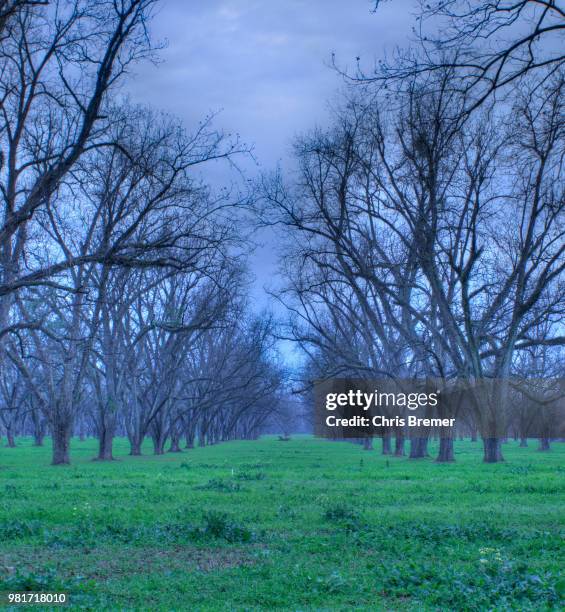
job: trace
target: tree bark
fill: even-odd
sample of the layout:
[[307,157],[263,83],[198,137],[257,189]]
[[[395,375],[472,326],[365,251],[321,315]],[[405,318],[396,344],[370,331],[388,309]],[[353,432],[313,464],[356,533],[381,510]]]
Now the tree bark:
[[37,447],[42,447],[44,444],[44,432],[40,431],[41,432],[35,431],[34,434],[34,441],[33,445]]
[[539,445],[538,450],[541,451],[549,451],[550,449],[550,439],[546,437],[541,437],[539,441]]
[[52,430],[53,451],[52,452],[52,465],[66,465],[70,464],[70,446],[72,425],[64,419],[56,417]]
[[141,453],[142,438],[134,437],[130,439],[130,455],[133,456],[141,456],[142,452]]
[[395,443],[395,456],[404,456],[405,454],[405,438],[402,432],[398,432],[396,436]]
[[415,437],[410,439],[410,452],[409,459],[415,459],[424,458],[429,456],[427,448],[428,442],[428,437]]
[[7,446],[10,448],[14,448],[16,447],[15,438],[12,429],[10,428],[11,429],[7,429],[6,433],[7,437]]
[[522,447],[527,447],[528,445],[527,439],[526,437],[522,437],[520,440],[520,442],[519,446]]
[[504,461],[501,448],[501,442],[500,438],[484,438],[483,441],[484,452],[484,456],[483,461],[487,463],[495,463]]
[[194,448],[194,431],[191,431],[186,433],[186,438],[185,436],[186,444],[185,448],[190,449]]
[[449,437],[441,437],[439,441],[439,449],[438,456],[436,460],[438,462],[451,462],[455,461],[454,452],[454,443],[453,438]]
[[34,446],[42,447],[44,442],[45,430],[41,418],[37,410],[33,410],[32,413],[33,430],[34,442]]
[[368,436],[364,438],[363,443],[363,449],[368,451],[372,451],[373,449],[373,438],[369,436]]
[[171,443],[168,452],[176,452],[178,453],[183,451],[180,447],[180,436],[176,433],[171,435]]
[[152,436],[154,455],[162,455],[165,453],[164,448],[166,439],[164,435],[157,434]]
[[391,437],[389,433],[387,433],[382,435],[382,454],[384,455],[388,455],[392,454],[391,445]]
[[100,431],[99,440],[99,450],[97,459],[99,460],[106,461],[104,460],[110,461],[114,459],[113,454],[113,448],[114,428],[107,424],[103,424]]

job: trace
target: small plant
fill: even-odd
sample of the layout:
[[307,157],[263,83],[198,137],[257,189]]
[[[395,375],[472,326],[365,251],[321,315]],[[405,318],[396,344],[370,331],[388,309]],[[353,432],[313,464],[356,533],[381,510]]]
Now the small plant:
[[297,515],[295,511],[290,507],[285,505],[280,505],[277,510],[277,516],[283,518],[287,518],[291,519],[296,518]]
[[324,514],[324,518],[329,521],[356,520],[359,518],[358,512],[355,510],[342,503],[338,503],[338,504],[330,506],[326,509]]
[[238,473],[235,479],[243,481],[252,481],[256,480],[257,481],[262,480],[266,478],[266,474],[263,472],[250,473],[246,472]]
[[202,534],[210,536],[214,538],[221,539],[231,543],[238,542],[248,542],[252,540],[253,534],[249,529],[234,522],[226,513],[215,511],[209,511],[204,514],[204,526],[202,530]]
[[215,478],[209,480],[206,484],[195,487],[201,490],[210,490],[222,492],[237,492],[241,490],[241,485],[238,483],[231,480],[227,481],[219,478]]
[[507,468],[509,473],[513,474],[522,475],[526,475],[533,471],[533,466],[530,464],[526,465],[508,465]]
[[36,536],[40,534],[42,527],[40,521],[29,521],[16,519],[9,521],[4,521],[0,523],[0,541],[14,540],[18,540],[23,538]]
[[316,581],[320,590],[327,593],[332,594],[342,593],[347,590],[348,584],[347,580],[343,578],[341,574],[337,571],[333,571],[329,576],[325,577],[319,577]]
[[337,524],[347,532],[350,533],[358,533],[361,529],[361,522],[359,513],[355,510],[341,503],[335,505],[327,508],[324,514],[324,518],[329,521]]

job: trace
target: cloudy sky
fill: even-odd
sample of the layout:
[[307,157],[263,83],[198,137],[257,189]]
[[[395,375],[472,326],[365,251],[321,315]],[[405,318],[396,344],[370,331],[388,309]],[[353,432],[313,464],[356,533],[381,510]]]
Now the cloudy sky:
[[[162,0],[152,27],[153,37],[168,44],[161,54],[162,62],[156,66],[146,65],[139,68],[128,90],[136,101],[148,103],[181,117],[188,128],[210,112],[221,111],[216,121],[224,130],[239,133],[245,142],[252,143],[259,165],[266,170],[288,162],[291,142],[296,134],[328,122],[328,104],[343,82],[330,65],[333,52],[340,66],[355,66],[355,57],[361,57],[362,64],[370,68],[378,57],[407,42],[411,27],[411,0],[396,0],[384,3],[375,15],[372,0]],[[261,237],[266,245],[253,257],[252,266],[257,279],[253,296],[259,306],[266,302],[262,288],[275,272],[276,236],[270,232]]]

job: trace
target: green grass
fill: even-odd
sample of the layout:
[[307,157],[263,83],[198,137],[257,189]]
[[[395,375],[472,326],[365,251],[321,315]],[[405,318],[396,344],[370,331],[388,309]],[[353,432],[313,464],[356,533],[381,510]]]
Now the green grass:
[[102,610],[497,610],[560,609],[565,584],[559,570],[563,565],[565,444],[554,444],[550,453],[537,453],[533,440],[525,450],[512,441],[504,446],[506,464],[482,465],[479,443],[456,443],[456,464],[440,465],[431,460],[409,461],[364,451],[358,446],[299,437],[288,443],[269,438],[254,442],[235,442],[163,456],[128,457],[125,441],[116,442],[117,462],[93,462],[96,441],[74,442],[71,467],[50,467],[50,448],[32,448],[30,440],[20,440],[18,449],[0,448],[0,590],[65,590],[71,592],[71,608]]

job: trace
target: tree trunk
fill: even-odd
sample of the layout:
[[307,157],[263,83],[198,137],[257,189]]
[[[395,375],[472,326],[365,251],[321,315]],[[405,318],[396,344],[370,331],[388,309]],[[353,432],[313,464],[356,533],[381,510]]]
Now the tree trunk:
[[405,438],[402,432],[398,432],[396,436],[395,443],[395,456],[404,456],[405,454],[405,448],[404,450],[405,442]]
[[142,438],[140,437],[134,437],[130,438],[130,455],[133,456],[141,456],[141,452]]
[[427,448],[428,442],[428,437],[415,437],[410,439],[410,452],[409,459],[415,459],[424,458],[428,456],[428,452]]
[[34,435],[34,441],[33,446],[40,447],[44,446],[44,433],[42,432],[35,432]]
[[52,465],[66,465],[70,464],[70,447],[72,424],[56,417],[53,425],[52,432],[53,449],[52,452]]
[[113,447],[114,427],[110,426],[107,424],[102,424],[101,431],[99,437],[99,450],[97,460],[113,460]]
[[173,433],[171,437],[171,443],[168,452],[182,452],[182,450],[180,447],[180,437],[177,433]]
[[526,437],[522,437],[520,440],[520,442],[519,446],[522,447],[527,447],[528,445],[527,439]]
[[44,442],[45,430],[41,418],[38,414],[36,410],[32,411],[33,430],[34,442],[34,446],[42,447]]
[[484,457],[483,461],[487,463],[495,463],[505,461],[502,455],[501,446],[501,442],[500,438],[484,438],[483,441],[484,453]]
[[550,439],[546,437],[541,437],[539,441],[539,446],[538,450],[541,451],[549,451],[550,449]]
[[369,436],[368,436],[364,438],[363,443],[363,449],[368,451],[372,451],[373,449],[373,438]]
[[165,440],[166,442],[165,436],[159,433],[152,436],[153,446],[155,456],[156,455],[163,455],[165,451],[164,450]]
[[388,434],[383,434],[382,441],[382,454],[384,455],[388,455],[392,454],[391,445],[391,438],[390,434],[386,433]]
[[453,438],[449,437],[441,437],[439,443],[439,449],[438,456],[436,460],[438,462],[451,462],[455,461],[454,454],[454,443]]
[[6,433],[7,437],[7,446],[10,448],[15,448],[16,446],[13,430],[10,428],[11,429],[7,429]]

